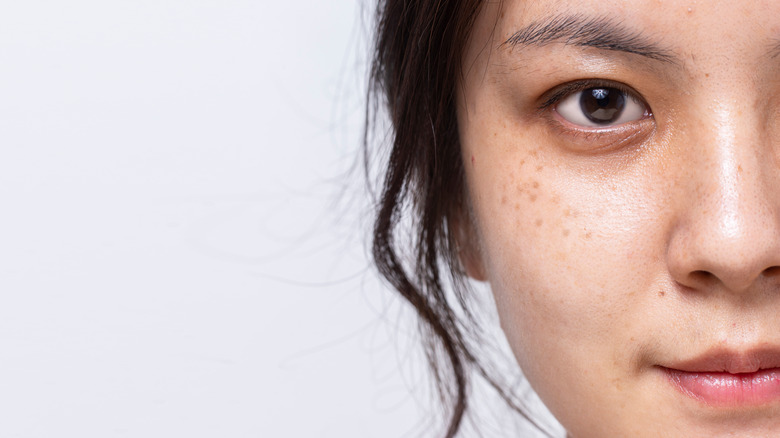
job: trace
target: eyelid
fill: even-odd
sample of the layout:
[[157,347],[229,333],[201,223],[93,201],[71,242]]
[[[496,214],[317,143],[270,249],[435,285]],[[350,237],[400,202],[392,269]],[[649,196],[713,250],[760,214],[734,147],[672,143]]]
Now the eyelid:
[[560,102],[571,94],[583,91],[589,88],[607,87],[616,89],[626,94],[646,106],[648,114],[652,114],[652,111],[644,99],[634,90],[622,83],[609,80],[599,79],[584,79],[566,83],[554,88],[542,95],[542,102],[536,109],[542,111],[546,110]]

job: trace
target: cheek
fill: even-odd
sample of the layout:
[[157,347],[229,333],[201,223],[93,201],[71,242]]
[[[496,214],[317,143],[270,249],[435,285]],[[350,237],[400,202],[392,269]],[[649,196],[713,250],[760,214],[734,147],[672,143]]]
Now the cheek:
[[560,379],[552,381],[546,377],[554,369],[556,375],[573,376],[613,364],[636,350],[627,347],[634,335],[647,329],[647,309],[654,304],[643,292],[658,278],[665,238],[659,222],[657,197],[642,184],[643,174],[627,174],[604,183],[561,165],[533,148],[526,151],[501,152],[493,158],[485,151],[476,157],[467,173],[488,279],[494,292],[502,326],[523,371],[540,394],[570,391],[575,383]]

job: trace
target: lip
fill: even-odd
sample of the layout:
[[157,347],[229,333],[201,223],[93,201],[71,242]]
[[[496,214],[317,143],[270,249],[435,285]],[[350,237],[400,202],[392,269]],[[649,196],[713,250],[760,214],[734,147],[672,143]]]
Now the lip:
[[725,349],[714,349],[694,358],[660,366],[673,386],[686,395],[709,406],[720,407],[760,406],[780,401],[780,348],[765,348],[739,352]]

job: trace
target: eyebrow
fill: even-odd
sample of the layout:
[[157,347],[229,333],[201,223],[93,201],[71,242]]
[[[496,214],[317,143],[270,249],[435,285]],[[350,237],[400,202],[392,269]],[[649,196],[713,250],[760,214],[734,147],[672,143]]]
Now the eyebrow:
[[551,43],[561,42],[566,45],[595,48],[600,50],[615,51],[633,54],[655,60],[674,64],[678,63],[677,58],[669,51],[654,43],[639,32],[632,30],[621,24],[607,17],[588,17],[580,15],[569,15],[563,14],[533,23],[516,32],[501,45],[508,45],[512,48],[534,46],[544,46]]

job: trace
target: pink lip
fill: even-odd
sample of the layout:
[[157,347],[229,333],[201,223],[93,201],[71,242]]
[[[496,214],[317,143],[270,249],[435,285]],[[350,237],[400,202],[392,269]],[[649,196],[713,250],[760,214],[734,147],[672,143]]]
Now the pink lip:
[[721,407],[756,406],[766,404],[780,400],[780,349],[769,349],[755,350],[742,353],[719,349],[710,351],[693,359],[662,366],[672,384],[683,393],[710,406]]

